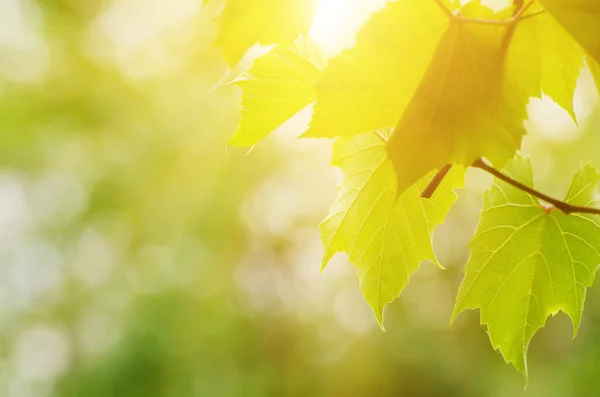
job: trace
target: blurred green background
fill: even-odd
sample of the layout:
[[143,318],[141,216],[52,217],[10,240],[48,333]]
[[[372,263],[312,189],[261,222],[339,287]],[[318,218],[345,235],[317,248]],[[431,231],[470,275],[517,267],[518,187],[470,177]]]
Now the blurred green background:
[[[475,312],[462,316],[451,329],[447,326],[478,214],[489,178],[473,172],[459,202],[435,237],[435,246],[446,272],[424,263],[400,299],[386,309],[386,333],[378,329],[374,316],[360,295],[353,268],[341,255],[319,276],[321,249],[318,226],[334,199],[340,172],[329,167],[330,142],[291,139],[305,121],[300,117],[250,152],[226,146],[239,118],[239,90],[223,82],[248,66],[249,60],[231,72],[214,46],[216,3],[202,10],[198,0],[0,0],[0,353],[0,397],[341,396],[594,396],[600,388],[600,286],[590,289],[581,330],[574,341],[569,321],[562,313],[534,338],[529,353],[530,381],[526,391],[522,377],[493,350]],[[575,101],[580,125],[549,101],[533,101],[525,152],[531,153],[540,189],[561,196],[582,158],[600,167],[600,117],[597,94],[585,71]]]

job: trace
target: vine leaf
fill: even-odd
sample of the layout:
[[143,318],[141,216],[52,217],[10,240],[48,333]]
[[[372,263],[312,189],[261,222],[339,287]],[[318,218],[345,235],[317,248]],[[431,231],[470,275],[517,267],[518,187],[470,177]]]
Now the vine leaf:
[[219,20],[219,26],[216,44],[222,49],[226,59],[232,65],[237,63],[250,47],[257,43],[261,45],[281,44],[285,45],[290,44],[300,35],[307,34],[317,10],[317,0],[226,0],[225,6]]
[[439,40],[447,25],[448,18],[433,1],[402,1],[390,3],[381,11],[373,15],[372,19],[362,28],[357,37],[355,46],[332,59],[316,87],[317,100],[311,126],[305,137],[327,137],[350,136],[396,125],[399,117],[416,90]]
[[427,176],[410,188],[397,201],[394,185],[394,170],[386,154],[386,146],[375,133],[367,133],[348,138],[339,138],[335,144],[332,164],[342,169],[345,178],[338,191],[338,198],[325,221],[321,225],[322,238],[324,245],[323,269],[336,252],[346,252],[357,269],[361,292],[373,310],[379,324],[383,328],[383,307],[397,298],[408,282],[409,277],[418,267],[421,262],[427,259],[437,264],[431,242],[431,237],[435,227],[442,222],[457,197],[452,189],[463,185],[465,168],[454,167],[431,199],[421,199],[420,194],[433,175]]
[[325,62],[314,44],[309,39],[298,39],[291,47],[278,46],[268,53],[256,59],[251,69],[240,79],[235,82],[242,90],[242,114],[240,122],[229,144],[236,146],[251,146],[256,144],[291,117],[315,100],[314,84],[321,75]]
[[[561,310],[571,318],[575,335],[580,324],[587,287],[592,285],[600,260],[600,216],[576,214],[567,215],[555,209],[543,206],[533,197],[497,179],[492,188],[486,193],[485,202],[477,232],[470,243],[471,257],[465,269],[465,276],[458,293],[452,321],[464,310],[480,308],[481,324],[486,324],[492,345],[527,378],[527,350],[532,337],[545,323],[547,318]],[[575,176],[565,200],[568,204],[600,207],[600,199],[597,188],[600,176],[593,167],[585,164]],[[513,178],[532,186],[532,174],[529,160],[518,156],[506,166],[505,172]]]
[[538,35],[541,41],[540,50],[542,57],[542,78],[541,83],[543,92],[565,110],[576,120],[573,103],[577,82],[584,63],[585,54],[582,48],[559,23],[546,14],[539,17],[539,30]]
[[582,46],[597,63],[600,63],[600,2],[597,0],[539,0],[544,7]]
[[[469,164],[481,157],[486,157],[499,168],[514,155],[525,132],[524,123],[527,113],[526,107],[530,96],[539,96],[539,78],[531,78],[529,72],[541,74],[540,57],[528,56],[518,59],[514,55],[522,50],[521,40],[530,40],[530,31],[517,28],[510,42],[506,43],[507,27],[463,23],[453,20],[440,42],[434,56],[418,89],[401,118],[390,140],[389,153],[396,171],[398,191],[401,192],[431,170],[440,168],[449,163]],[[507,19],[507,15],[497,14],[473,1],[463,8],[464,14],[489,19]],[[529,73],[522,73],[526,68]]]

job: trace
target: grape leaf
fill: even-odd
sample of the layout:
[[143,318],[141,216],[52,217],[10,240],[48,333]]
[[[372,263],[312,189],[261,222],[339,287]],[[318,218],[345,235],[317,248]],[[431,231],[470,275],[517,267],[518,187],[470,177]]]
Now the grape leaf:
[[325,62],[317,49],[310,40],[298,39],[295,44],[289,47],[278,46],[270,52],[256,59],[250,71],[235,83],[242,88],[242,116],[237,129],[229,144],[236,146],[253,146],[295,114],[315,100],[315,94],[313,85],[319,78]]
[[404,108],[413,95],[440,38],[447,25],[447,18],[434,1],[402,1],[390,3],[381,11],[375,14],[359,33],[354,47],[343,52],[330,62],[316,88],[317,100],[311,126],[305,137],[327,137],[348,136],[368,132],[395,125]]
[[383,307],[397,298],[406,285],[409,277],[418,267],[419,263],[427,259],[438,264],[432,248],[431,236],[435,227],[442,222],[457,197],[452,189],[463,185],[464,169],[457,167],[450,172],[431,199],[420,199],[420,193],[431,179],[431,175],[424,178],[405,192],[396,200],[393,167],[386,155],[385,143],[374,133],[367,133],[348,138],[339,138],[335,144],[332,164],[342,169],[345,178],[338,192],[338,200],[332,207],[328,216],[321,226],[324,249],[323,269],[336,252],[347,252],[350,260],[357,268],[361,291],[373,310],[380,325],[383,326]]
[[596,0],[539,0],[544,7],[559,23],[563,25],[566,29],[583,47],[595,61],[600,63],[600,1]]
[[[486,324],[493,348],[500,350],[506,361],[511,363],[527,377],[526,353],[532,336],[545,324],[547,318],[561,310],[571,318],[575,335],[580,324],[587,287],[592,285],[600,260],[600,216],[576,214],[566,215],[559,211],[544,207],[532,196],[497,179],[485,198],[485,203],[477,231],[471,242],[471,257],[465,269],[465,277],[460,287],[452,319],[465,310],[480,308],[481,324]],[[586,165],[575,176],[565,201],[574,205],[587,206],[600,206],[597,188],[600,176],[592,166]],[[531,166],[528,159],[518,156],[504,169],[512,178],[531,186],[532,182]]]
[[576,120],[573,103],[577,82],[582,68],[584,64],[584,52],[582,48],[561,25],[547,15],[541,15],[539,23],[540,27],[538,34],[541,40],[542,68],[542,78],[541,83],[543,92],[547,95],[555,102],[563,108],[568,111],[572,118]]
[[230,64],[236,64],[249,48],[257,43],[261,45],[280,44],[290,44],[301,34],[307,34],[317,9],[317,0],[226,0],[225,7],[220,17],[218,34],[216,44],[221,47],[226,58]]
[[[463,23],[453,19],[441,40],[418,90],[402,116],[390,140],[389,153],[396,171],[398,191],[402,191],[428,172],[449,163],[470,164],[480,157],[487,157],[497,166],[501,166],[512,157],[519,147],[525,131],[523,122],[527,114],[526,106],[531,95],[539,95],[539,91],[531,90],[531,84],[517,70],[529,67],[529,58],[517,59],[508,51],[516,42],[518,46],[523,33],[518,27],[510,41],[505,40],[509,28],[502,26]],[[506,15],[494,13],[474,1],[462,10],[465,14],[488,19],[506,19]],[[541,69],[538,58],[536,66]]]

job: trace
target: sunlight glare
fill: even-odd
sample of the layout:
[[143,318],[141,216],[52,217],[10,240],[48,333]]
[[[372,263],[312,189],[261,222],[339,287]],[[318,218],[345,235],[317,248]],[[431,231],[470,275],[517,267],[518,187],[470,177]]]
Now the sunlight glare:
[[355,36],[360,28],[369,18],[372,12],[379,10],[386,4],[386,0],[319,0],[319,9],[310,31],[310,36],[327,51],[334,53],[353,45]]

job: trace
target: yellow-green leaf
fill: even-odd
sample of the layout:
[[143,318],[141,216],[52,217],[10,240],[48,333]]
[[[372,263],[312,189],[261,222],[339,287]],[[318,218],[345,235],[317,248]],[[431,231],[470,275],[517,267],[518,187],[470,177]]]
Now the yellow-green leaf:
[[569,112],[572,118],[576,119],[573,106],[573,101],[576,87],[579,76],[584,63],[584,52],[582,48],[561,25],[548,15],[541,15],[538,22],[540,27],[538,34],[540,38],[541,45],[542,65],[542,90],[553,100],[559,105]]
[[295,44],[289,47],[278,46],[270,52],[256,59],[250,71],[235,82],[242,90],[242,114],[240,123],[229,144],[237,146],[253,146],[295,114],[315,100],[315,94],[313,86],[321,75],[321,71],[324,66],[324,61],[316,47],[308,40],[299,40]]
[[230,64],[236,64],[249,48],[257,43],[261,45],[280,44],[291,44],[298,36],[307,34],[317,9],[317,0],[226,0],[224,9],[220,18],[219,30],[216,42],[218,46],[222,48],[224,55]]
[[[499,349],[506,361],[511,363],[527,377],[527,350],[532,337],[545,323],[548,317],[562,310],[570,317],[576,334],[582,315],[586,290],[593,283],[596,271],[600,263],[600,215],[567,214],[544,207],[532,196],[497,179],[492,188],[486,195],[478,229],[470,245],[471,257],[465,269],[465,277],[460,287],[452,319],[466,309],[480,308],[481,323],[486,325],[491,342],[495,349]],[[592,166],[586,165],[576,174],[564,201],[573,205],[586,206],[600,206],[597,188],[600,176]],[[517,156],[504,171],[514,179],[532,186],[532,174],[529,160]]]
[[420,194],[430,180],[431,175],[423,179],[409,189],[397,200],[394,184],[394,170],[386,154],[386,146],[375,133],[367,133],[348,138],[340,138],[335,143],[333,165],[342,169],[345,178],[338,191],[338,200],[332,207],[329,215],[321,226],[323,243],[325,248],[323,268],[336,252],[346,252],[358,271],[361,291],[374,312],[381,327],[383,324],[383,308],[390,302],[397,298],[407,284],[409,277],[425,259],[437,263],[431,244],[431,236],[436,226],[442,222],[457,197],[452,189],[463,185],[464,169],[457,167],[450,172],[431,199],[421,199]]
[[359,33],[354,47],[343,52],[331,61],[322,78],[317,85],[317,100],[311,126],[306,136],[313,137],[327,137],[350,136],[396,125],[399,118],[415,91],[438,42],[447,25],[447,17],[432,0],[420,0],[418,1],[400,1],[391,3],[383,10],[375,14]]
[[[520,59],[512,55],[513,47],[521,52],[520,40],[526,40],[529,32],[518,28],[509,43],[505,42],[508,27],[452,21],[441,40],[419,88],[401,118],[390,140],[389,153],[396,171],[398,191],[401,192],[431,170],[440,168],[448,163],[470,164],[479,157],[487,157],[497,166],[501,166],[514,155],[525,132],[524,125],[527,104],[531,95],[538,95],[539,79],[540,67],[539,60],[534,51]],[[489,19],[502,17],[476,3],[470,3],[466,11],[472,11],[475,16],[482,16]]]
[[596,62],[600,62],[600,1],[596,0],[539,0],[545,8],[559,23],[563,25],[566,29],[583,47]]

